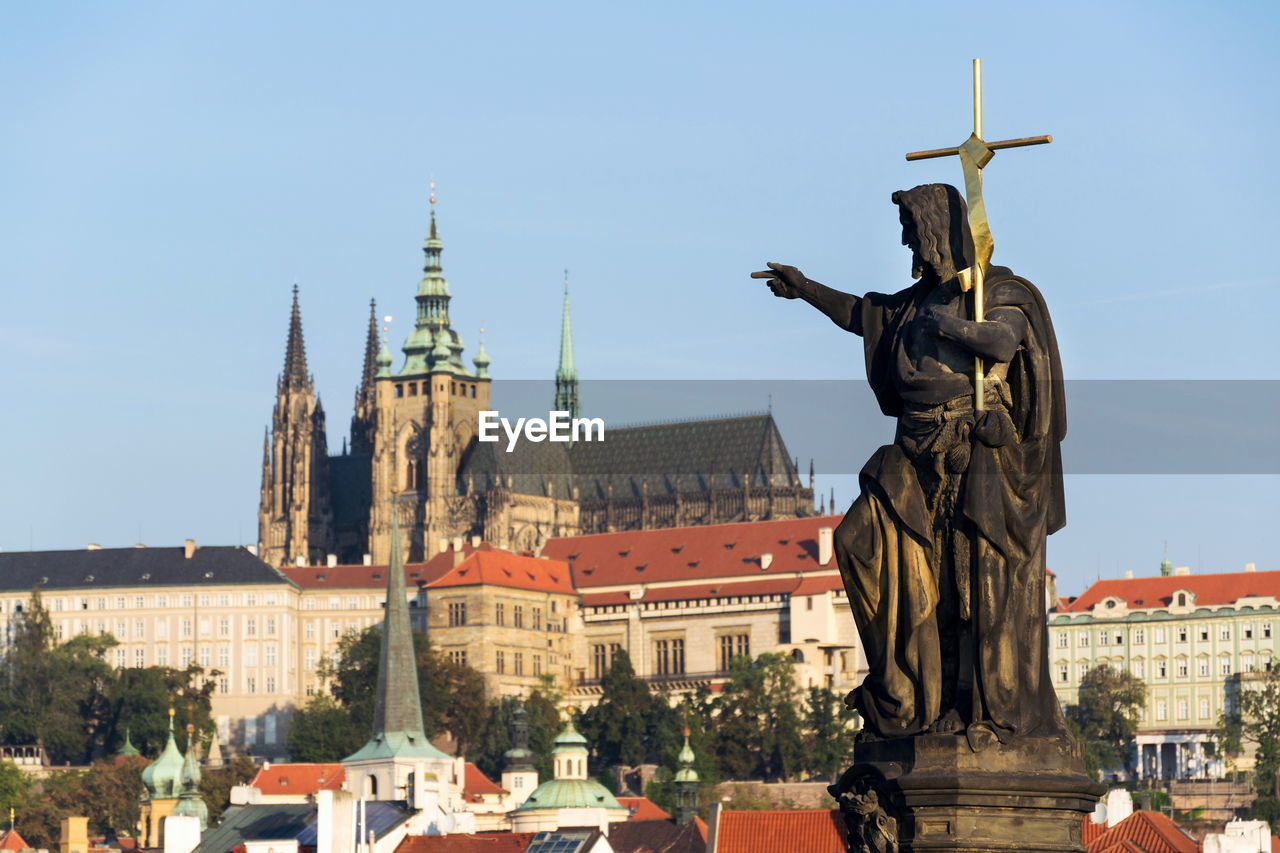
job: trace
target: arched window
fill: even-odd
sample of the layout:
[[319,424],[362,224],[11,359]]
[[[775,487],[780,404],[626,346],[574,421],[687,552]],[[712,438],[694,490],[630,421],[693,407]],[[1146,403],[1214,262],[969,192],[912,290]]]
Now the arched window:
[[805,659],[804,656],[803,651],[799,649],[794,649],[791,654],[794,661],[798,663],[803,663]]
[[366,777],[366,796],[372,799],[376,799],[378,792],[377,777],[373,774],[368,774]]

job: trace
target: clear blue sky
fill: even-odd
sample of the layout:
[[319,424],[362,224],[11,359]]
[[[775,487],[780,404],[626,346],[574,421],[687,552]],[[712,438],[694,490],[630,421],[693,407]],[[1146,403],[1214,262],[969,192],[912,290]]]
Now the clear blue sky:
[[[99,4],[7,4],[0,13],[0,78],[5,96],[0,144],[0,401],[4,402],[0,548],[109,546],[255,540],[259,452],[282,357],[291,283],[301,284],[308,354],[337,448],[349,417],[369,297],[394,316],[393,341],[403,340],[420,271],[429,177],[439,181],[439,214],[456,325],[472,353],[482,325],[497,378],[550,379],[557,351],[561,269],[571,269],[578,364],[584,378],[828,379],[862,376],[859,343],[801,305],[775,300],[745,276],[767,259],[795,263],[816,279],[853,291],[898,289],[909,282],[890,192],[930,180],[960,181],[955,160],[906,164],[904,151],[960,143],[970,130],[969,59],[984,58],[987,138],[1053,133],[1054,145],[999,154],[987,171],[987,199],[999,260],[1039,283],[1054,314],[1069,379],[1280,379],[1275,356],[1277,293],[1277,13],[1274,4],[1129,3],[973,5],[840,3],[369,3],[354,5],[286,3]],[[1280,477],[1071,477],[1068,528],[1051,539],[1050,561],[1070,593],[1097,575],[1154,571],[1166,539],[1171,559],[1205,571],[1280,565],[1274,526]]]

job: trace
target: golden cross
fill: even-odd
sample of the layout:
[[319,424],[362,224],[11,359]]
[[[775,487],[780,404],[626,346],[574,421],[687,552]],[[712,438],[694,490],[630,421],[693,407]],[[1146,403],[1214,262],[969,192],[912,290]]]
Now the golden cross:
[[[973,312],[974,320],[980,322],[984,319],[984,278],[994,247],[982,194],[982,171],[992,158],[996,150],[1052,143],[1052,137],[1047,135],[989,142],[983,140],[981,77],[981,59],[973,59],[973,104],[974,128],[970,137],[958,147],[912,152],[905,155],[908,161],[928,159],[954,155],[960,158],[964,175],[968,218],[975,251],[975,264],[960,274],[963,290],[973,289]],[[976,410],[984,409],[984,366],[981,357],[975,357],[974,389]]]

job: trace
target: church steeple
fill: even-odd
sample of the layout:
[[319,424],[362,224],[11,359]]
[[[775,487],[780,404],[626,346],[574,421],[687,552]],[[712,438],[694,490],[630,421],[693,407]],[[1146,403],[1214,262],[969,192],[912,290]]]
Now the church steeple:
[[569,299],[568,269],[565,274],[559,363],[555,375],[556,390],[553,410],[569,412],[572,419],[579,416],[578,377],[574,360]]
[[463,345],[460,337],[450,326],[449,307],[451,295],[447,280],[443,276],[441,258],[443,247],[437,224],[435,186],[432,181],[430,199],[430,225],[423,249],[425,258],[424,271],[416,296],[417,310],[414,329],[406,340],[403,349],[407,360],[399,373],[407,375],[421,374],[430,371],[445,371],[453,373],[465,373],[461,360]]
[[298,286],[295,282],[293,286],[293,298],[283,371],[280,382],[282,388],[301,390],[310,388],[310,378],[308,374],[298,294]]
[[372,454],[374,437],[376,430],[376,391],[375,384],[379,368],[378,359],[381,347],[378,331],[375,300],[371,299],[369,319],[360,384],[356,389],[353,415],[351,425],[351,453],[356,454]]

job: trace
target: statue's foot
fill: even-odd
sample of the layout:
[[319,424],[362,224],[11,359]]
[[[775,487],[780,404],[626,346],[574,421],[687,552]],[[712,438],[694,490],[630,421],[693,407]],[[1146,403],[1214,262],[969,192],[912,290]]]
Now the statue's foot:
[[937,720],[928,728],[931,733],[942,734],[953,734],[959,732],[964,728],[964,724],[957,709],[952,709]]
[[976,723],[967,727],[966,734],[970,748],[973,752],[978,753],[997,744],[998,738],[994,730],[987,723]]
[[845,706],[850,710],[855,711],[859,711],[859,704],[858,703],[861,687],[856,687],[848,693],[844,700]]

